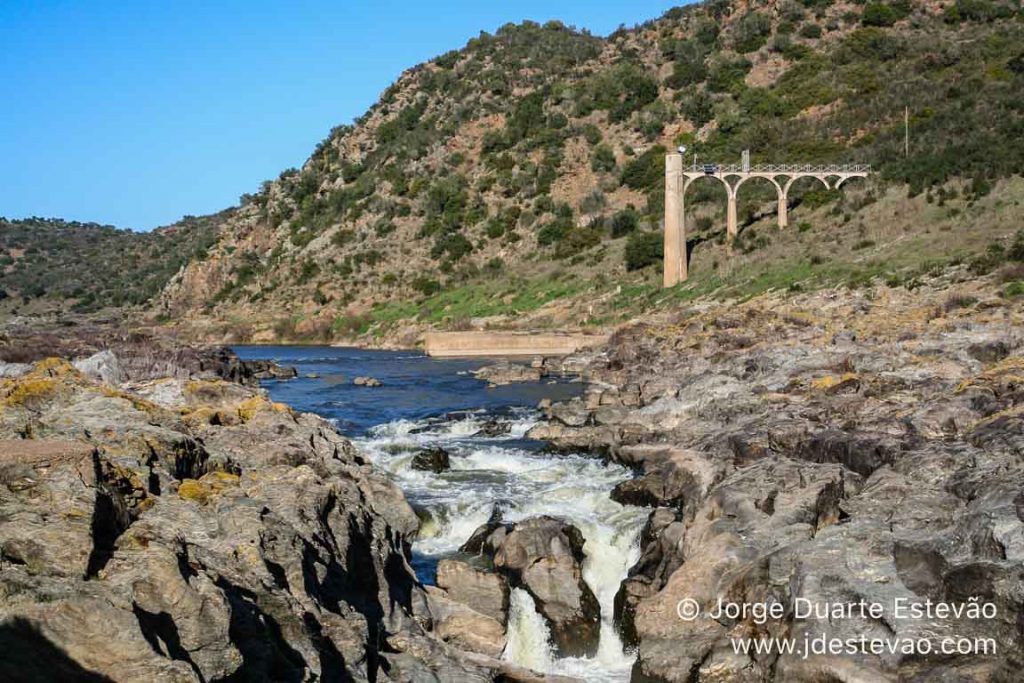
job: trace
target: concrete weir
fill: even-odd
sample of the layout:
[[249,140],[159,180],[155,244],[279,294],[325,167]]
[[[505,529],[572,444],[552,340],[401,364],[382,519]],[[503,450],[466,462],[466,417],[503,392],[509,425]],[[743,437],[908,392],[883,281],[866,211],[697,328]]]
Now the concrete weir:
[[600,345],[607,341],[608,335],[588,334],[515,332],[465,331],[467,332],[432,332],[425,335],[425,351],[429,356],[438,357],[513,356],[554,356],[567,355],[584,348]]

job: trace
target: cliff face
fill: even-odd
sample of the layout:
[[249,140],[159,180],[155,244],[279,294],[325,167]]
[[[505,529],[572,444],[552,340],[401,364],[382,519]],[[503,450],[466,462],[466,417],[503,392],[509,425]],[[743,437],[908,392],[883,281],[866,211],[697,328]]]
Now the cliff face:
[[[718,187],[697,185],[688,198],[695,278],[719,285],[763,276],[775,263],[835,281],[821,254],[859,264],[868,255],[881,266],[912,271],[926,256],[941,263],[985,248],[988,238],[1005,235],[1001,210],[1019,200],[1019,188],[1001,182],[1024,169],[1018,150],[1004,143],[1019,134],[1023,40],[1016,9],[997,3],[759,2],[711,2],[673,10],[656,20],[599,39],[556,23],[509,25],[405,73],[355,125],[335,128],[304,165],[266,183],[223,223],[219,244],[181,270],[159,298],[158,309],[218,337],[334,339],[391,332],[405,323],[458,327],[480,317],[537,315],[557,322],[601,324],[648,301],[614,301],[622,291],[648,287],[648,265],[657,262],[664,151],[686,143],[705,161],[733,161],[747,148],[757,162],[872,163],[878,173],[867,186],[852,184],[842,194],[795,186],[788,249],[773,249],[772,215],[775,198],[768,184],[748,183],[741,194],[741,239],[733,253],[721,245],[724,205]],[[912,156],[903,157],[903,108],[911,108]],[[927,235],[947,222],[956,227],[936,241]],[[570,311],[557,310],[557,301],[574,301]]]

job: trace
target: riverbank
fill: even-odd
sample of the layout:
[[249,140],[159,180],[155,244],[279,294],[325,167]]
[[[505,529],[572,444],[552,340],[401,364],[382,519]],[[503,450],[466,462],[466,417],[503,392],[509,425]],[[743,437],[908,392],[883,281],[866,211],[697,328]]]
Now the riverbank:
[[[180,349],[166,342],[136,336],[73,365],[64,357],[7,365],[0,386],[0,504],[5,522],[0,528],[0,641],[5,653],[0,672],[4,680],[307,680],[404,680],[437,675],[444,680],[539,681],[538,676],[510,662],[454,647],[433,633],[430,601],[409,563],[409,548],[421,523],[400,490],[324,419],[269,400],[264,390],[232,380],[252,378],[259,371],[227,350]],[[43,350],[7,346],[29,354]]]
[[[596,449],[638,473],[610,492],[614,500],[649,507],[640,556],[614,600],[623,640],[639,649],[633,681],[739,680],[949,680],[1014,681],[1021,667],[1021,573],[1024,569],[1024,419],[1024,347],[1024,306],[998,279],[953,277],[909,289],[884,287],[769,296],[727,306],[707,304],[630,326],[616,333],[603,354],[580,356],[590,388],[584,397],[556,404],[529,434],[568,449]],[[895,604],[930,600],[962,608],[977,601],[986,607],[989,618],[905,617]],[[793,603],[836,604],[853,600],[880,605],[880,617],[794,616]],[[901,651],[803,652],[800,645],[821,637],[864,642],[887,638]],[[782,614],[762,620],[751,614],[714,620],[710,611],[722,599],[750,605],[780,605]],[[765,658],[733,648],[774,637],[796,642],[796,652]],[[968,648],[955,657],[937,653],[944,636],[987,645],[987,654]],[[694,610],[683,619],[677,610],[684,602]]]

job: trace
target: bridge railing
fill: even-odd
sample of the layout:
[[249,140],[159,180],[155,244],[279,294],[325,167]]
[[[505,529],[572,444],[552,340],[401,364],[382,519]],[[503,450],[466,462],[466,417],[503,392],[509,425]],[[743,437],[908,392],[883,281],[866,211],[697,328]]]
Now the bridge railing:
[[703,163],[690,167],[690,172],[704,172],[707,166],[714,167],[716,173],[741,173],[745,172],[762,173],[811,173],[815,174],[828,173],[838,173],[843,174],[852,173],[865,174],[871,172],[871,166],[866,164],[843,164],[823,165],[801,164],[764,164],[752,165],[745,170],[741,164],[709,164]]

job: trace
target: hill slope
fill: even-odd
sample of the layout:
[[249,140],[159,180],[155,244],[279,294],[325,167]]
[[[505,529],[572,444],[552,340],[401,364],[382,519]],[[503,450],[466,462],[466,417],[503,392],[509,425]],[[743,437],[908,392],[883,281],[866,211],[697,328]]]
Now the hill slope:
[[[849,2],[828,0],[716,0],[669,11],[661,18],[599,38],[557,23],[508,25],[404,73],[354,125],[335,128],[304,165],[264,184],[221,222],[219,242],[172,280],[157,302],[160,314],[190,321],[195,334],[242,339],[347,339],[359,336],[409,343],[423,326],[601,325],[666,300],[657,287],[664,151],[685,142],[705,161],[735,161],[746,148],[757,162],[865,162],[879,171],[867,184],[848,183],[841,195],[798,183],[791,195],[791,230],[779,235],[773,227],[774,196],[770,187],[749,182],[740,196],[741,237],[733,253],[723,244],[725,198],[717,184],[697,183],[687,196],[693,264],[691,282],[667,296],[743,295],[770,288],[868,281],[875,276],[906,283],[936,267],[1008,246],[1022,216],[1024,149],[1012,142],[1023,134],[1024,32],[1018,7],[988,0]],[[903,107],[911,109],[911,154],[904,157]]]
[[227,212],[208,217],[185,219],[176,225],[148,233],[142,233],[89,223],[71,222],[55,219],[0,220],[0,312],[36,313],[65,309],[81,312],[91,312],[106,307],[121,307],[146,303],[161,291],[173,275],[191,260],[204,258],[205,252],[217,240],[217,226],[227,218]]

